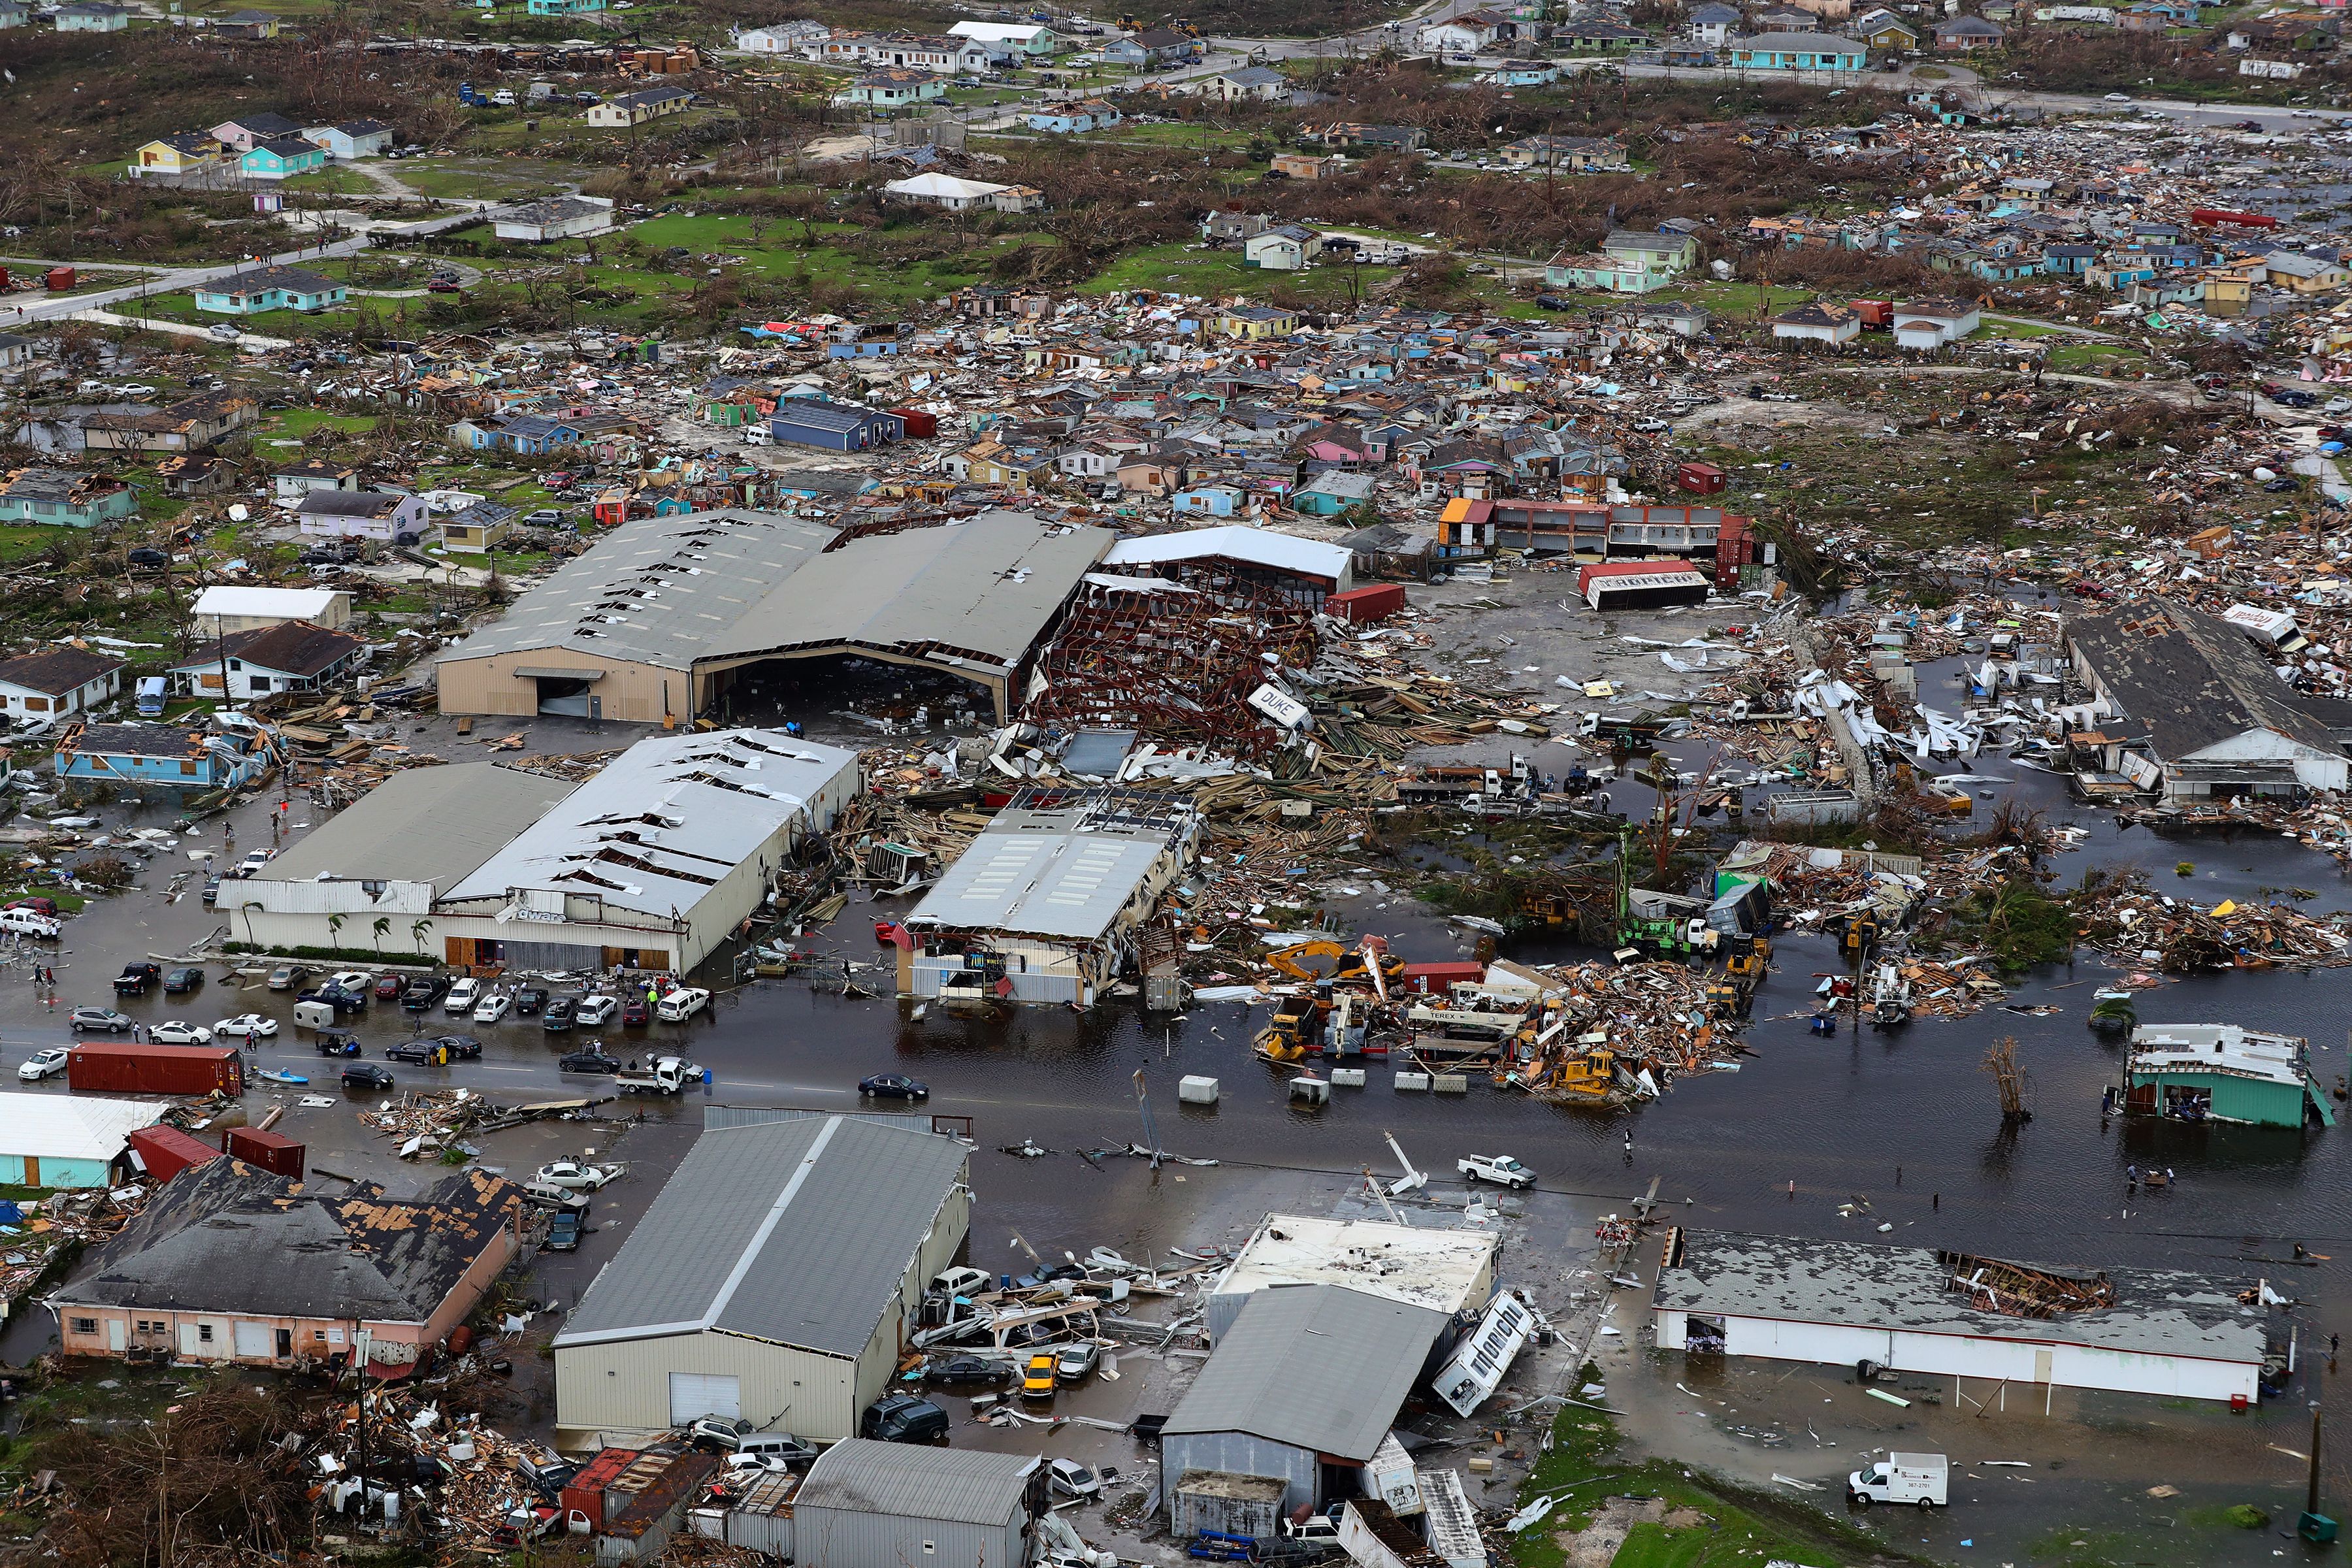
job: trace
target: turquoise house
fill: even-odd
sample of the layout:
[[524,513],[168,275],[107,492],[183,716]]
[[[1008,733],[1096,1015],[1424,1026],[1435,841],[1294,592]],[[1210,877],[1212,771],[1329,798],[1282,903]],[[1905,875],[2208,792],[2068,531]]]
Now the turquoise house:
[[0,479],[0,521],[92,528],[137,514],[137,492],[121,481],[106,475],[67,469],[27,468]]
[[258,775],[266,767],[266,755],[246,750],[236,740],[163,723],[85,723],[68,730],[56,752],[56,771],[59,778],[142,787],[166,787],[205,792],[241,784]]
[[1230,486],[1208,485],[1196,487],[1177,492],[1171,499],[1171,509],[1179,514],[1232,517],[1242,504],[1241,493]]
[[1858,72],[1866,68],[1868,48],[1860,42],[1828,34],[1788,33],[1768,33],[1732,40],[1724,56],[1727,64],[1740,69],[1839,71]]
[[299,267],[271,266],[245,272],[199,287],[194,295],[198,310],[239,316],[282,309],[311,312],[346,300],[349,289],[342,283]]
[[239,172],[251,178],[282,180],[321,171],[327,167],[329,154],[324,147],[297,135],[273,137],[258,142],[239,159]]
[[[0,1184],[47,1189],[87,1188],[111,1185],[130,1133],[156,1123],[160,1103],[112,1098],[8,1093],[0,1099]],[[0,1223],[20,1223],[22,1216],[0,1207]]]
[[605,0],[528,0],[527,5],[528,13],[532,16],[557,16],[601,12],[606,9]]

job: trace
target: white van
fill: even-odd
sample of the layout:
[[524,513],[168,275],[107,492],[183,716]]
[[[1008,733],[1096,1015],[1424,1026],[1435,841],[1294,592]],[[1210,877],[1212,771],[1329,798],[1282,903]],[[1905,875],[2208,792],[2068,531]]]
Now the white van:
[[676,990],[662,997],[656,1008],[656,1016],[664,1022],[684,1022],[706,1007],[710,1000],[710,993],[706,989],[688,987]]
[[0,909],[0,931],[22,936],[55,941],[60,934],[62,929],[60,921],[31,909]]
[[1873,1502],[1915,1505],[1924,1510],[1947,1505],[1949,1462],[1946,1455],[1890,1453],[1887,1459],[1874,1463],[1869,1469],[1849,1474],[1849,1500],[1864,1508]]

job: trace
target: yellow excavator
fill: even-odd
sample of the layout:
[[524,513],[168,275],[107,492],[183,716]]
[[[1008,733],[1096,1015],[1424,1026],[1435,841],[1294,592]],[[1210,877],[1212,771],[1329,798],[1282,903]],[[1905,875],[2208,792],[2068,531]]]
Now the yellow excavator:
[[1316,1044],[1327,1004],[1311,994],[1280,998],[1269,1025],[1258,1034],[1254,1044],[1257,1056],[1276,1063],[1295,1063],[1307,1056]]
[[[1379,937],[1366,937],[1359,946],[1351,949],[1332,939],[1317,939],[1275,950],[1265,959],[1270,967],[1297,981],[1314,983],[1327,980],[1339,984],[1370,984],[1386,1001],[1402,984],[1405,962],[1389,953]],[[1318,974],[1309,970],[1302,961],[1318,958],[1334,959],[1335,966],[1328,974]]]

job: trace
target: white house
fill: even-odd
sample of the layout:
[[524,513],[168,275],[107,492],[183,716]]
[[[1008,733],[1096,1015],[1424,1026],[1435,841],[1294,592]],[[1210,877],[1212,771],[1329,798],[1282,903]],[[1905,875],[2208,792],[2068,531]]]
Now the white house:
[[1894,308],[1892,328],[1897,344],[1906,349],[1931,350],[1969,336],[1980,326],[1980,309],[1971,301],[1951,298],[1932,298],[1902,303]]
[[822,23],[803,19],[744,30],[734,35],[735,47],[749,53],[786,55],[796,53],[807,46],[821,42],[831,36],[831,30]]
[[1195,89],[1202,95],[1230,103],[1240,101],[1286,102],[1290,97],[1292,82],[1283,72],[1265,67],[1249,66],[1220,72],[1201,80]]
[[206,587],[189,608],[194,630],[216,638],[234,632],[264,628],[289,621],[303,620],[328,628],[341,628],[350,622],[352,595],[348,590],[316,588],[282,588],[253,585],[215,584]]
[[1421,48],[1429,52],[1477,54],[1517,37],[1517,27],[1512,21],[1485,11],[1475,11],[1423,27],[1417,36]]
[[495,236],[500,239],[542,243],[568,237],[594,236],[612,232],[615,226],[613,199],[566,195],[495,210],[491,215]]
[[1008,59],[1015,56],[1045,57],[1054,54],[1060,44],[1053,27],[1039,24],[1006,24],[967,20],[957,22],[947,30],[950,37],[975,40],[988,48],[992,58]]
[[432,528],[427,502],[420,496],[382,492],[320,489],[308,493],[297,506],[300,532],[310,535],[368,538],[389,542],[415,542]]
[[123,658],[68,646],[58,647],[0,662],[0,715],[19,720],[69,716],[102,704],[120,694]]
[[883,193],[897,199],[943,207],[953,212],[992,206],[998,194],[1013,188],[936,173],[925,173],[906,179],[887,183]]
[[1270,270],[1304,270],[1322,250],[1322,236],[1298,225],[1282,225],[1244,240],[1243,247],[1245,265]]
[[2175,1398],[2256,1401],[2266,1338],[2263,1312],[2240,1304],[2236,1282],[2183,1272],[2053,1268],[1919,1247],[1680,1230],[1671,1233],[1654,1296],[1653,1319],[1658,1350],[1853,1367],[1865,1362],[1895,1373],[1977,1382],[1979,1399],[2006,1384],[2010,1402],[2034,1387],[2095,1389]]
[[1861,330],[1861,316],[1853,307],[1817,300],[1802,304],[1774,317],[1773,330],[1775,340],[1819,342],[1834,346],[1843,344],[1858,335]]

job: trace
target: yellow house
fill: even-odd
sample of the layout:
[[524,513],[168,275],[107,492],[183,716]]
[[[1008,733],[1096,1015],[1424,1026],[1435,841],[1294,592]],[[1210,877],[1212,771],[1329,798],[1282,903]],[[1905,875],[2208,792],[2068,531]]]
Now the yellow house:
[[129,169],[133,177],[181,174],[215,170],[224,166],[227,156],[222,143],[205,132],[175,133],[146,143],[136,150],[136,161]]
[[1287,336],[1297,330],[1298,321],[1296,312],[1273,307],[1256,306],[1236,306],[1223,310],[1217,318],[1216,330],[1223,336],[1252,341]]
[[2206,314],[2220,317],[2232,317],[2243,313],[2250,303],[2252,279],[2259,268],[2258,264],[2211,267],[2203,273],[2201,304]]

